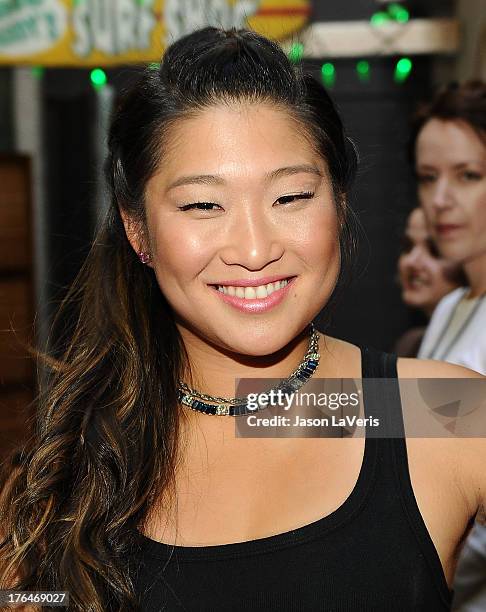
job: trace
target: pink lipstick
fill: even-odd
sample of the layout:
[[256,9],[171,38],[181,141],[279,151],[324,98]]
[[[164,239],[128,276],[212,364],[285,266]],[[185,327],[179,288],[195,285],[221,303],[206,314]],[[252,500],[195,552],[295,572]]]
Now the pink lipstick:
[[[283,301],[291,288],[296,277],[290,277],[286,286],[272,292],[269,296],[262,298],[247,299],[222,293],[216,286],[212,285],[211,286],[217,294],[219,298],[229,305],[238,310],[245,313],[256,314],[266,312],[275,307]],[[260,279],[250,280],[242,280],[220,283],[219,284],[244,287],[265,285],[278,280],[284,280],[286,277],[278,276]]]

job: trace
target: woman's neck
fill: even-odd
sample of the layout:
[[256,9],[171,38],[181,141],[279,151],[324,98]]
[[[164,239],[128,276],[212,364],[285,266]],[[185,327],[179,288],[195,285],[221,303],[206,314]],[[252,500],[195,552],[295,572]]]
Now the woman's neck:
[[179,327],[189,357],[192,381],[184,381],[198,391],[206,394],[225,397],[234,397],[236,380],[242,378],[286,378],[301,362],[307,350],[309,343],[309,332],[306,330],[286,346],[272,355],[258,356],[244,356],[221,349],[204,341],[185,328]]
[[474,298],[486,293],[486,252],[481,255],[469,261],[464,264],[464,270],[469,282],[470,290],[468,294],[468,298]]

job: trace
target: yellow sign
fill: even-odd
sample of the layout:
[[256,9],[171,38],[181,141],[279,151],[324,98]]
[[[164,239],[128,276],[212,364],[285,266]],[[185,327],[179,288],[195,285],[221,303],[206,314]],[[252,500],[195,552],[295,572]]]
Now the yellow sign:
[[107,66],[132,63],[158,62],[167,44],[196,29],[209,25],[228,27],[248,27],[274,40],[283,40],[302,28],[307,21],[310,11],[310,0],[0,0],[0,64],[56,66]]

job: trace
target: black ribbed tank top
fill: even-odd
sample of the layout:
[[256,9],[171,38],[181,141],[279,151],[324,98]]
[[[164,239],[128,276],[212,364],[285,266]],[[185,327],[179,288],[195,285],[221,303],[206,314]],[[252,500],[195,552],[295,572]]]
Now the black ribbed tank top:
[[[368,348],[361,349],[365,416],[379,417],[387,427],[403,432],[400,438],[371,437],[367,429],[363,461],[354,489],[342,505],[330,514],[314,522],[287,532],[255,540],[221,545],[193,547],[167,545],[148,538],[137,532],[136,545],[130,564],[133,569],[134,583],[144,612],[174,611],[215,612],[321,611],[326,612],[430,612],[450,610],[452,599],[438,555],[418,508],[410,480],[395,356]],[[385,397],[366,384],[366,378],[395,378]]]

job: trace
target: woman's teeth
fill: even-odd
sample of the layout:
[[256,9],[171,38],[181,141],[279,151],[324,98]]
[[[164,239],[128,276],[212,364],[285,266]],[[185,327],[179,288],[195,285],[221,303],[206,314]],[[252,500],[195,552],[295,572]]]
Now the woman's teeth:
[[245,299],[251,299],[266,298],[274,292],[286,286],[290,282],[286,279],[264,285],[253,287],[217,286],[217,290],[227,295]]
[[414,276],[411,276],[408,281],[411,286],[416,288],[428,285],[430,283],[429,282],[428,278],[418,275]]

